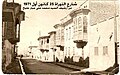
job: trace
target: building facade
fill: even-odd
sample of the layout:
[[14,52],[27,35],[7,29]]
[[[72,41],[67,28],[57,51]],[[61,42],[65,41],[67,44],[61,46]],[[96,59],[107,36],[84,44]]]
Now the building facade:
[[[66,17],[61,20],[62,22],[63,27],[64,25],[64,58],[72,58],[72,56],[74,61],[79,61],[79,57],[78,56],[78,60],[74,60],[75,58],[75,56],[73,55],[80,56],[78,54],[81,52],[78,53],[76,50],[76,45],[73,41],[73,30],[74,32],[73,28],[74,24],[73,26],[73,19],[69,16]],[[76,53],[77,53],[77,54],[76,55]]]
[[[112,67],[114,68],[118,65],[117,62],[117,50],[118,50],[116,46],[116,44],[118,41],[116,40],[117,36],[118,16],[120,16],[116,13],[118,13],[116,9],[117,9],[117,5],[116,1],[105,1],[107,0],[101,1],[96,1],[92,0],[90,1],[89,2],[89,7],[90,13],[89,17],[88,34],[89,50],[90,63],[88,71],[104,71]],[[111,71],[113,71],[112,69]]]
[[[114,28],[115,24],[114,25],[115,21],[115,18],[113,17],[114,18],[110,18],[103,22],[99,23],[98,23],[95,25],[91,26],[91,32],[90,30],[91,35],[89,36],[90,38],[90,42],[89,40],[90,46],[90,68],[97,68],[97,70],[105,70],[108,69],[108,68],[113,66],[116,62],[116,54],[115,49],[116,51],[115,46],[115,38],[116,38],[114,34],[115,34]],[[93,64],[95,63],[98,65]],[[99,60],[96,59],[100,58],[99,59]],[[99,66],[99,69],[98,68]]]
[[56,61],[59,61],[64,62],[64,26],[63,26],[60,24],[56,24],[57,25],[54,25],[55,30],[56,28],[56,53],[55,51],[56,55]]
[[38,46],[29,46],[28,49],[28,56],[35,59],[37,54],[37,51],[36,53]]
[[80,8],[76,9],[69,13],[71,14],[69,14],[73,19],[73,42],[76,43],[76,48],[80,50],[79,51],[77,51],[81,53],[81,57],[84,59],[89,56],[89,47],[88,36],[88,32],[89,18],[89,14],[90,10],[88,9],[89,7],[89,1],[85,3],[80,6]]
[[[53,58],[54,55],[53,54],[54,50],[52,49],[54,44],[54,43],[49,41],[51,40],[49,39],[53,40],[51,39],[52,37],[50,39],[50,36],[42,36],[38,38],[39,42],[40,56],[40,60],[43,62],[53,62],[54,60],[54,56]],[[50,45],[50,43],[53,43],[53,44]]]
[[56,60],[56,31],[52,31],[48,33],[50,37],[49,40],[50,43],[49,44],[50,56],[51,54],[50,58],[51,62],[55,62]]
[[[75,19],[69,15],[69,16],[66,17],[62,19],[62,24],[64,27],[64,58],[67,58],[68,60],[68,58],[72,60],[74,62],[79,62],[79,60],[81,57],[84,58],[84,55],[82,54],[85,54],[85,58],[89,55],[82,51],[82,48],[77,47],[77,45],[74,41],[75,39],[73,38],[77,37],[75,35],[75,26],[77,25],[75,25],[73,20]],[[68,18],[68,19],[65,18],[69,17]],[[78,33],[77,35],[79,35]]]
[[4,2],[3,0],[2,11],[2,67],[4,71],[8,65],[13,61],[14,61],[15,55],[16,57],[15,53],[15,49],[18,41],[19,42],[20,40],[20,25],[21,21],[25,20],[24,17],[25,17],[25,13],[21,10],[21,5],[17,3],[12,2],[8,2],[5,0]]

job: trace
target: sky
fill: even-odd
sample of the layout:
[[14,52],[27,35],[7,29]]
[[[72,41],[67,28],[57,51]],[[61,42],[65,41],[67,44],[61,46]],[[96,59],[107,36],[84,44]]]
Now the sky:
[[[37,1],[38,3],[41,2],[52,2],[50,1],[55,2],[66,2],[70,3],[73,2],[77,2],[77,6],[74,6],[72,9],[68,10],[62,9],[64,10],[60,9],[53,9],[55,10],[50,9],[42,10],[44,9],[34,10],[24,10],[25,14],[25,21],[23,21],[21,22],[20,35],[20,42],[16,45],[18,45],[18,53],[21,54],[21,53],[23,54],[28,51],[28,46],[33,45],[37,46],[39,45],[38,40],[37,40],[40,35],[39,33],[41,33],[41,36],[48,35],[48,32],[55,30],[53,26],[56,24],[60,23],[60,19],[64,18],[66,16],[73,10],[76,8],[78,8],[81,3],[81,1],[79,0],[28,0],[30,1],[26,0],[15,0],[13,1],[17,2],[21,4],[21,10],[23,10],[24,4],[24,2],[33,2]],[[13,0],[8,0],[9,2]],[[84,1],[86,0],[81,0]]]

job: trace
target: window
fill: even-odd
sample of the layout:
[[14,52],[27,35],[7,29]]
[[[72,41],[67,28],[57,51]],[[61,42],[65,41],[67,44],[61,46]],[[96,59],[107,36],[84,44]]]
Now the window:
[[58,31],[58,40],[60,40],[60,28]]
[[75,32],[77,31],[77,18],[74,18],[74,22]]
[[82,26],[82,20],[80,16],[78,19],[78,30],[81,30]]
[[67,46],[66,49],[66,54],[65,54],[67,57]]
[[68,47],[68,56],[70,56],[70,47]]
[[74,18],[74,25],[76,25],[76,18]]
[[84,8],[87,8],[87,5],[85,5]]
[[68,29],[66,29],[66,41],[68,37]]
[[94,55],[98,55],[98,47],[94,47]]
[[69,27],[69,41],[71,37],[71,27]]
[[78,29],[77,24],[77,17],[75,20],[76,22],[76,26],[75,24],[76,28],[76,33]]
[[46,40],[44,38],[43,40],[43,44],[45,44]]
[[61,39],[64,40],[64,29],[62,29],[61,32]]
[[20,30],[19,26],[20,27],[18,23],[16,27],[17,27],[17,31],[16,36],[18,39],[20,34],[19,28]]
[[73,31],[75,35],[75,26],[73,26]]
[[2,32],[2,36],[5,36],[6,37],[8,29],[7,30],[8,26],[8,22],[3,22]]
[[85,15],[83,18],[83,32],[86,33],[87,33],[87,17]]
[[41,45],[43,45],[43,39],[41,42]]
[[103,46],[103,55],[107,55],[108,53],[108,46]]
[[5,22],[2,22],[2,36],[4,36],[5,24]]
[[[74,34],[74,26],[72,26],[71,31],[71,35],[73,40]],[[73,34],[72,35],[72,33],[73,33]]]
[[49,39],[47,39],[47,43],[49,43]]

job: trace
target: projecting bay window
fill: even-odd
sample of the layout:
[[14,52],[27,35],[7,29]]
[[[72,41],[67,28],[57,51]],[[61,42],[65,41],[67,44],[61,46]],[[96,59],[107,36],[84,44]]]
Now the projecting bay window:
[[[86,45],[88,41],[87,42],[88,38],[87,31],[88,33],[87,29],[88,19],[86,19],[90,16],[87,14],[91,11],[88,9],[77,9],[79,10],[75,10],[75,11],[70,13],[70,14],[73,18],[75,28],[74,39],[73,40],[75,44],[76,42],[76,46],[79,48],[82,48]],[[77,20],[76,21],[76,19],[77,19]]]

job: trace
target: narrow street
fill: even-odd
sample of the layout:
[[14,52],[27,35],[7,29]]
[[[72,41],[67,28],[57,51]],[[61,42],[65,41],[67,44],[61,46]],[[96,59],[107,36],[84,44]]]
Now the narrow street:
[[31,0],[27,1],[21,0],[1,0],[2,10],[1,17],[2,19],[1,24],[1,47],[2,56],[1,62],[1,66],[2,74],[24,74],[22,75],[31,74],[47,74],[52,75],[50,74],[76,75],[114,75],[119,73],[120,61],[120,0],[65,0],[61,1],[55,0]]
[[33,59],[24,59],[26,58],[22,59],[22,64],[24,65],[24,69],[26,74],[64,74],[71,73],[75,73],[78,71],[73,71],[72,69],[64,68],[54,64],[55,63],[45,63],[44,61],[44,63],[40,61]]

